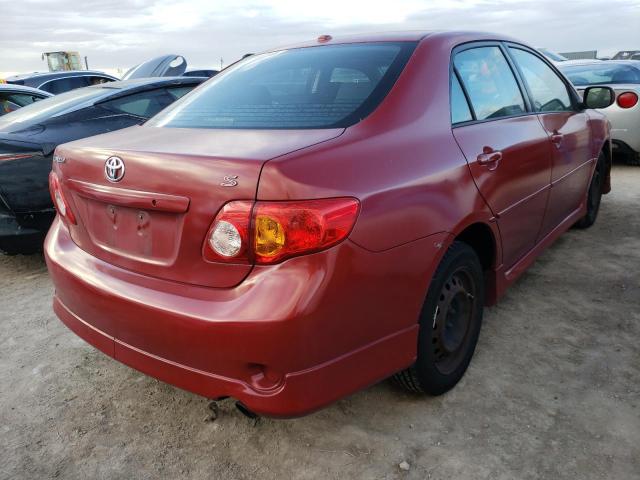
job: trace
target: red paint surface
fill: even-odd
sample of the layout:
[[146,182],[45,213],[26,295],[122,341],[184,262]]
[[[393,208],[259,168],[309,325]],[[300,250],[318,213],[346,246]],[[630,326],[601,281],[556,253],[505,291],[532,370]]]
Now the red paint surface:
[[[594,162],[608,137],[605,118],[592,111],[569,114],[535,114],[451,128],[449,105],[449,66],[452,49],[467,41],[495,39],[487,34],[438,34],[422,39],[398,81],[382,104],[368,118],[345,130],[264,131],[241,130],[197,130],[137,127],[64,145],[58,149],[68,162],[53,166],[79,222],[73,227],[56,220],[46,240],[46,258],[56,289],[54,311],[75,333],[116,359],[167,382],[208,397],[233,396],[259,414],[290,416],[308,413],[410,365],[415,360],[419,313],[433,272],[450,243],[471,224],[485,224],[495,240],[494,257],[487,272],[487,303],[493,303],[552,241],[584,214],[586,194]],[[360,200],[359,216],[347,240],[322,252],[291,258],[275,265],[228,264],[205,259],[202,252],[203,241],[218,211],[228,201],[306,200],[350,196]],[[119,184],[109,184],[103,174],[104,160],[115,154],[125,159],[127,174]],[[417,40],[420,34],[368,38],[372,40]],[[238,187],[220,186],[226,175],[238,175]],[[488,165],[480,155],[502,154],[498,165]],[[558,147],[553,135],[563,136]]]

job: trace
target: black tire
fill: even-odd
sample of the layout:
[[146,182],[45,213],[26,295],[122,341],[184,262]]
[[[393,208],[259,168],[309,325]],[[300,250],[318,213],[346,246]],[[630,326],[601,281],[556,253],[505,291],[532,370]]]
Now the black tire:
[[627,156],[626,161],[627,165],[635,166],[640,166],[640,153],[632,152]]
[[20,254],[25,255],[30,255],[43,251],[44,234],[38,234],[38,235],[23,237],[0,237],[0,254],[12,256]]
[[474,250],[467,244],[455,241],[445,254],[432,279],[420,316],[419,323],[418,350],[416,362],[410,367],[394,375],[395,382],[408,391],[433,395],[443,394],[455,386],[464,374],[474,353],[482,323],[484,296],[483,270],[479,259]]
[[601,152],[594,170],[587,197],[587,212],[584,217],[583,217],[575,223],[574,227],[581,229],[585,229],[591,227],[596,221],[601,202],[602,193],[602,189],[606,173],[606,159],[604,153]]

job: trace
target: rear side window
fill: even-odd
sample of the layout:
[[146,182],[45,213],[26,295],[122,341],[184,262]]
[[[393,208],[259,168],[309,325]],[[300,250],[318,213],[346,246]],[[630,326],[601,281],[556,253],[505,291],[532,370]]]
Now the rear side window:
[[88,79],[88,84],[91,85],[97,85],[105,83],[111,82],[112,80],[106,77],[98,76],[89,76]]
[[561,111],[568,111],[572,110],[572,103],[566,85],[561,79],[546,63],[536,56],[524,50],[510,47],[510,51],[515,61],[518,65],[531,94],[535,110],[540,112]]
[[22,106],[13,101],[8,99],[4,96],[0,95],[0,115],[4,115],[5,114],[10,113],[20,108]]
[[378,106],[392,87],[415,47],[415,42],[382,42],[321,46],[286,50],[251,56],[226,71],[219,74],[192,95],[175,103],[165,112],[148,122],[147,126],[198,128],[269,129],[331,128],[346,127],[364,118]]
[[453,124],[469,121],[473,119],[469,106],[463,91],[456,75],[454,73],[452,77],[451,94],[451,120]]
[[104,103],[101,106],[117,112],[136,116],[144,118],[149,118],[168,106],[176,99],[173,96],[169,95],[164,88],[141,92],[112,100]]
[[79,77],[71,77],[54,80],[47,82],[39,88],[51,93],[56,94],[62,93],[79,88],[84,87],[89,85],[89,78],[85,76]]
[[500,48],[496,46],[480,47],[462,51],[454,57],[454,65],[469,96],[477,120],[492,119],[520,114],[525,112],[524,100],[512,71]]
[[186,86],[178,87],[167,88],[167,91],[171,97],[175,100],[179,99],[187,93],[191,91],[197,85],[190,85]]

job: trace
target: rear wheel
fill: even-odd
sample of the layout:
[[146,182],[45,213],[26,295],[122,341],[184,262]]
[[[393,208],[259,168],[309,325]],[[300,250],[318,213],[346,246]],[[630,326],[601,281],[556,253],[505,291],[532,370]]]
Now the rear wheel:
[[418,354],[415,364],[394,376],[395,381],[408,391],[438,395],[444,393],[453,387],[463,376],[473,355],[477,342],[482,321],[484,292],[482,267],[474,250],[463,242],[454,242],[443,258],[432,280],[419,320]]
[[634,166],[640,166],[640,153],[635,152],[631,152],[627,157],[626,162],[628,164]]
[[591,227],[595,222],[598,214],[601,201],[603,185],[606,173],[605,172],[605,164],[606,160],[603,152],[601,152],[596,165],[592,178],[587,198],[587,212],[574,226],[582,229]]

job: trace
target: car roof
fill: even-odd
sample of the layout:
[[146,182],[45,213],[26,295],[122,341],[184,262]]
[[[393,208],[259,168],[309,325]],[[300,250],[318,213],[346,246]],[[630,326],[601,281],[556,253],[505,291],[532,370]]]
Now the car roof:
[[[331,35],[321,35],[315,39],[296,43],[270,49],[267,51],[274,51],[313,46],[352,43],[379,42],[391,42],[414,41],[419,41],[434,32],[430,31],[393,31],[391,32],[368,33],[339,35],[335,36]],[[329,37],[328,40],[321,41],[320,37]]]
[[460,43],[475,41],[506,41],[523,44],[519,40],[504,35],[487,32],[470,31],[420,30],[410,30],[406,31],[393,31],[385,32],[330,36],[328,40],[321,40],[324,34],[312,40],[283,46],[267,50],[270,52],[295,48],[300,48],[314,46],[357,43],[382,42],[418,42],[428,38],[435,37],[452,40],[460,39]]
[[40,95],[48,97],[53,95],[51,93],[41,90],[32,87],[14,84],[8,84],[0,83],[0,91],[9,91],[18,92],[31,93]]
[[93,76],[97,75],[115,79],[117,78],[102,71],[90,70],[69,70],[71,71],[47,72],[37,72],[15,75],[6,79],[9,82],[13,81],[33,79],[44,80],[54,79],[75,76]]

